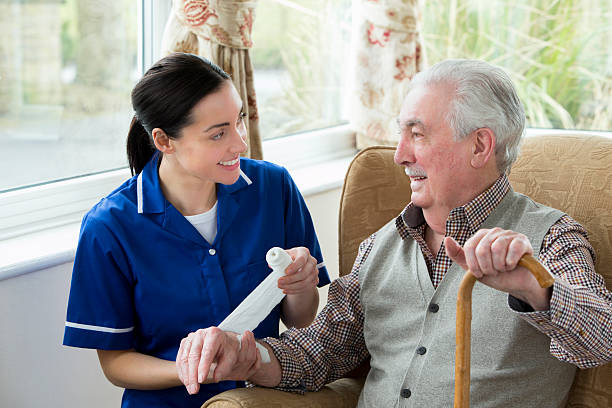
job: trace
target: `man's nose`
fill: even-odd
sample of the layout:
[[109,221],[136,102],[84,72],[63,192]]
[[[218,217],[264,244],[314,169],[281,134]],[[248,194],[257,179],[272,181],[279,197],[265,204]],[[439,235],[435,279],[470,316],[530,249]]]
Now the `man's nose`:
[[399,165],[404,165],[416,162],[415,161],[414,152],[412,144],[408,137],[401,136],[396,148],[396,151],[394,155],[394,159],[395,163]]

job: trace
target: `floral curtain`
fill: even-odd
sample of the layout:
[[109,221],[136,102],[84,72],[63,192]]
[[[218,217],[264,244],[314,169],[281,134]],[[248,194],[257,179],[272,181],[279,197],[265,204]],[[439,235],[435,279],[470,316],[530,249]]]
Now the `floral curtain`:
[[231,76],[234,84],[244,103],[244,111],[247,115],[248,146],[247,157],[258,159],[263,158],[261,140],[259,132],[257,107],[253,79],[253,69],[248,49],[252,47],[251,33],[253,25],[257,0],[234,0],[173,0],[171,14],[166,25],[162,41],[162,56],[174,52],[187,52],[196,54],[209,59],[218,65]]
[[361,148],[377,144],[385,144],[396,145],[398,138],[396,120],[410,80],[424,65],[423,46],[420,31],[422,20],[420,0],[353,0],[353,39],[352,46],[354,87],[355,91],[351,109],[351,123],[357,134],[357,147]]

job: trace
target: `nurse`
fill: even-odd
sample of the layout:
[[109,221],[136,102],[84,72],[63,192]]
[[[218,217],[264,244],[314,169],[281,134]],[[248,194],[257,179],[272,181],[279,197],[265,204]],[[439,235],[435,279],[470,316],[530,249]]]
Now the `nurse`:
[[190,54],[176,53],[162,59],[148,70],[132,91],[132,102],[135,113],[127,139],[128,162],[134,176],[96,204],[83,218],[73,271],[64,337],[64,345],[96,349],[103,372],[113,384],[125,388],[121,407],[199,407],[208,398],[224,390],[242,386],[240,382],[229,381],[203,385],[198,395],[189,395],[178,378],[175,362],[181,339],[201,327],[216,326],[271,272],[265,260],[266,251],[275,245],[287,249],[293,260],[278,285],[288,295],[254,331],[255,337],[278,336],[279,318],[286,326],[305,327],[313,320],[318,304],[317,287],[330,283],[310,216],[299,190],[285,169],[267,162],[240,158],[247,147],[242,101],[227,74],[211,62]]

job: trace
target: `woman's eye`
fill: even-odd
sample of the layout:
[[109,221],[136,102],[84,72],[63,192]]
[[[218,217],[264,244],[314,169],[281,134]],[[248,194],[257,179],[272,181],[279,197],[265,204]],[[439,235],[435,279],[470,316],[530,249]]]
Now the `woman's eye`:
[[224,134],[224,131],[222,131],[216,134],[212,137],[213,140],[217,140],[221,138]]
[[237,124],[238,123],[242,123],[240,122],[244,121],[245,117],[246,117],[246,113],[242,112],[241,112],[239,116]]

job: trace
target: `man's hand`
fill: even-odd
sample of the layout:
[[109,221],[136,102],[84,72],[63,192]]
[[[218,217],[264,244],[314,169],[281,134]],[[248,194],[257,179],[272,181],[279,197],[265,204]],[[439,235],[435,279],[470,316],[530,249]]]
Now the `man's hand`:
[[240,344],[237,333],[225,332],[216,327],[205,328],[190,334],[181,341],[176,360],[176,365],[179,378],[186,387],[189,394],[195,394],[199,392],[200,383],[211,382],[217,382],[225,380],[245,380],[260,368],[261,358],[256,348],[253,334],[245,330]]
[[462,248],[458,244],[452,237],[446,237],[444,241],[446,252],[450,259],[466,270],[470,270],[479,281],[491,287],[509,294],[529,304],[536,310],[548,310],[550,306],[550,299],[552,292],[552,288],[541,288],[531,273],[525,268],[518,266],[518,262],[524,254],[533,254],[533,250],[529,241],[525,235],[512,231],[495,228],[480,230],[469,239]]
[[285,276],[281,277],[278,281],[278,286],[286,294],[290,295],[308,293],[312,292],[319,282],[317,263],[316,259],[310,255],[309,249],[302,247],[297,247],[286,251],[291,257],[293,261],[287,268],[285,272]]

